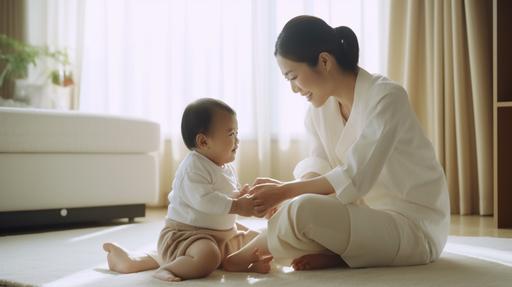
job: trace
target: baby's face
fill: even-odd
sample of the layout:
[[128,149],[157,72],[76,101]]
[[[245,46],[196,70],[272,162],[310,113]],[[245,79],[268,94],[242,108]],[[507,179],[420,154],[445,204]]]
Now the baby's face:
[[216,111],[213,117],[213,122],[208,137],[208,147],[207,153],[208,157],[218,165],[221,166],[227,163],[234,161],[239,142],[238,137],[238,125],[236,116],[224,111]]

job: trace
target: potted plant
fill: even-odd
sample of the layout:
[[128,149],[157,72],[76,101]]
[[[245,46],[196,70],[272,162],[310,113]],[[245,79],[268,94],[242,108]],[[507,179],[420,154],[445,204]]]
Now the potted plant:
[[40,53],[39,49],[19,42],[14,39],[0,33],[0,61],[4,66],[0,74],[0,85],[1,87],[6,79],[24,78],[27,76],[28,68],[30,64],[36,65],[36,60]]
[[74,92],[74,85],[73,74],[68,68],[69,61],[67,59],[67,54],[65,61],[63,59],[62,63],[68,63],[64,65],[60,65],[60,67],[51,71],[50,74],[50,78],[52,85],[50,86],[51,102],[52,107],[58,109],[68,109],[72,108],[75,104],[75,100],[73,96]]
[[[73,84],[72,75],[66,69],[70,64],[69,58],[67,52],[61,50],[51,51],[46,47],[39,47],[24,43],[0,33],[0,87],[9,81],[17,81],[19,85],[31,86],[18,80],[27,78],[30,65],[36,66],[38,61],[42,58],[46,58],[52,60],[59,68],[53,70],[49,73],[49,77],[52,83],[61,86],[68,86]],[[29,88],[17,88],[14,90],[24,90]],[[29,93],[25,91],[24,93]]]

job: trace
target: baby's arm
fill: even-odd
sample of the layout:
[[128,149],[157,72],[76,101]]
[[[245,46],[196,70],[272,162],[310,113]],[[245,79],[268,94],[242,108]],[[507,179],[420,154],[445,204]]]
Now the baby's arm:
[[177,184],[180,197],[188,204],[194,208],[204,213],[217,215],[228,214],[230,211],[232,203],[234,199],[229,195],[234,193],[232,192],[226,193],[215,190],[212,180],[209,175],[195,171],[188,171],[187,175]]

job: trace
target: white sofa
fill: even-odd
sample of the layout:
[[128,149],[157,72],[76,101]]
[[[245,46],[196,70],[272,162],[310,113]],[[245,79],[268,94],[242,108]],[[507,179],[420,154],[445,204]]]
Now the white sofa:
[[130,218],[145,216],[145,204],[155,202],[158,194],[158,173],[156,153],[159,149],[160,137],[160,129],[157,123],[141,119],[74,112],[0,107],[0,229],[13,228],[30,225],[65,223],[84,221],[103,221],[119,218]]

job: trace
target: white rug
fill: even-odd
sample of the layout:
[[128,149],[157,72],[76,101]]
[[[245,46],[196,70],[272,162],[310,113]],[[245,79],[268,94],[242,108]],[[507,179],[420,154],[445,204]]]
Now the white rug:
[[[12,283],[45,286],[167,286],[173,284],[184,286],[295,286],[416,286],[512,286],[512,238],[470,237],[450,237],[444,253],[437,262],[424,266],[358,269],[334,269],[328,270],[295,272],[289,267],[274,266],[270,274],[264,275],[216,271],[209,278],[167,284],[151,277],[152,271],[123,275],[107,271],[106,256],[100,245],[106,241],[114,241],[131,250],[143,252],[154,248],[162,222],[154,222],[87,228],[22,235],[0,236],[0,286],[20,286]],[[245,220],[245,224],[258,228],[264,227],[265,222],[257,220]]]

